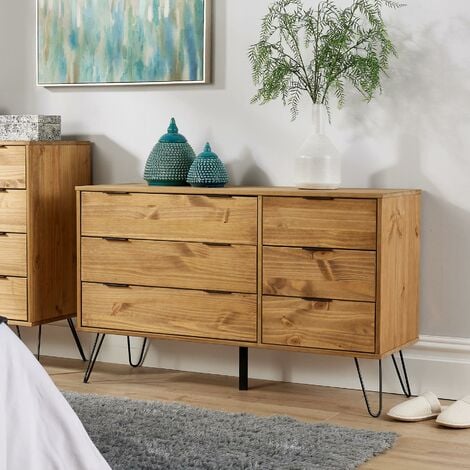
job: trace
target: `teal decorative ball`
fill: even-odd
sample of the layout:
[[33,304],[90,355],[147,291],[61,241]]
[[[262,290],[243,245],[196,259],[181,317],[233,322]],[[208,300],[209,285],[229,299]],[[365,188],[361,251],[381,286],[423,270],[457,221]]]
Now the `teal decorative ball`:
[[228,174],[224,165],[217,155],[212,151],[209,143],[207,143],[203,151],[194,161],[191,166],[188,174],[187,181],[192,187],[223,187],[228,183],[229,179]]
[[179,134],[177,125],[174,118],[172,118],[168,129],[168,133],[162,136],[152,150],[147,160],[144,173],[144,178],[149,185],[160,186],[182,186],[187,185],[186,179],[190,168],[195,158],[195,153],[191,146],[183,135]]

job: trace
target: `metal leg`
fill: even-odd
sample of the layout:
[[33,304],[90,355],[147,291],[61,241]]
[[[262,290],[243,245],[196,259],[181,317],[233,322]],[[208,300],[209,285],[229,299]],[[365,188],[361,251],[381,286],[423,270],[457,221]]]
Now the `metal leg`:
[[148,338],[145,338],[142,347],[139,359],[137,363],[133,363],[132,360],[130,338],[128,335],[127,338],[128,358],[128,359],[130,366],[134,368],[138,368],[138,367],[142,366],[145,358],[145,350],[147,343]]
[[405,396],[408,398],[412,395],[409,381],[406,366],[403,355],[402,351],[400,349],[399,353],[404,379],[403,378],[394,355],[394,354],[391,355],[397,375],[399,379],[401,387]]
[[371,416],[376,418],[380,416],[382,411],[382,400],[383,396],[382,387],[382,360],[379,360],[379,401],[378,408],[377,412],[372,412],[366,390],[365,389],[363,380],[360,368],[358,359],[354,358],[355,363],[359,378],[364,398],[367,408],[368,412]]
[[87,360],[85,355],[79,338],[74,325],[72,318],[67,318],[67,321],[72,334],[77,347],[80,355],[83,361],[86,362]]
[[37,351],[37,357],[36,355],[38,362],[40,359],[41,339],[42,333],[42,325],[39,325],[38,330],[38,334]]
[[248,347],[239,347],[239,390],[248,390]]
[[89,359],[87,368],[85,373],[83,382],[88,383],[90,377],[104,340],[106,335],[98,333]]
[[22,339],[21,336],[21,332],[19,326],[16,326],[16,329],[17,335],[20,340]]

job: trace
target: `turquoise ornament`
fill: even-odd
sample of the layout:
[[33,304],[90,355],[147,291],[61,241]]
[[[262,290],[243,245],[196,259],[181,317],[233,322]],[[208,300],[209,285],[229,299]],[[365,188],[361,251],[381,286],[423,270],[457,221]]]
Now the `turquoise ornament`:
[[228,174],[224,165],[217,155],[212,151],[209,142],[205,146],[204,151],[196,158],[191,166],[188,174],[187,181],[192,187],[223,187],[228,183],[229,179]]
[[147,160],[144,173],[144,179],[152,186],[185,186],[189,170],[195,158],[195,152],[184,136],[180,134],[174,118],[172,118],[169,125],[167,134],[162,136],[152,150]]

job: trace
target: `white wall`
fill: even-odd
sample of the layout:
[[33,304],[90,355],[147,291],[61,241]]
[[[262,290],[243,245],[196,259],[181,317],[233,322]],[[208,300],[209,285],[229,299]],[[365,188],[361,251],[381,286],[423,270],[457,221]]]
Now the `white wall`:
[[[392,64],[389,79],[384,80],[384,94],[368,105],[351,98],[347,108],[334,116],[333,135],[344,154],[344,186],[416,187],[424,190],[423,209],[422,286],[421,333],[433,337],[451,337],[437,343],[432,339],[425,344],[465,344],[459,363],[468,363],[467,341],[451,338],[470,338],[470,245],[468,241],[470,234],[470,50],[470,6],[467,0],[453,0],[444,7],[442,0],[410,0],[407,8],[387,15],[401,57]],[[35,9],[33,0],[0,0],[0,112],[62,114],[64,135],[94,140],[94,179],[96,183],[139,181],[148,152],[166,128],[170,117],[175,116],[182,132],[198,151],[207,139],[227,164],[235,184],[290,185],[293,178],[292,155],[308,132],[310,120],[308,102],[297,121],[290,123],[289,112],[276,102],[262,107],[248,103],[254,92],[246,52],[249,45],[257,40],[259,22],[270,0],[214,0],[214,80],[212,85],[197,86],[45,89],[35,87]],[[148,363],[168,367],[235,373],[235,349],[222,347],[154,342]],[[343,363],[353,372],[352,364],[342,359],[318,359],[314,357],[263,351],[253,354],[256,374],[280,379],[313,382],[319,380],[314,371],[317,366],[330,384],[336,379],[328,370]],[[109,340],[104,359],[123,361],[123,338]],[[57,330],[43,348],[52,354],[69,354],[67,343],[61,344]],[[461,394],[456,385],[448,396]],[[431,355],[420,353],[423,359]]]

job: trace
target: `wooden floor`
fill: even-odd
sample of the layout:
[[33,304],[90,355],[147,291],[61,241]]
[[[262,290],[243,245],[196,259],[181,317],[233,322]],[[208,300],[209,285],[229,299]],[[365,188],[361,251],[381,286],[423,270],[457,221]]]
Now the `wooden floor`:
[[[55,382],[62,390],[118,396],[140,399],[181,402],[200,407],[235,412],[247,412],[259,415],[282,414],[310,422],[324,422],[356,428],[397,432],[400,436],[394,448],[361,467],[365,469],[401,469],[405,470],[422,469],[470,469],[470,430],[451,430],[438,427],[433,421],[417,423],[396,423],[384,417],[377,419],[370,418],[365,410],[361,392],[343,389],[255,380],[250,380],[250,391],[239,392],[237,378],[148,368],[132,369],[127,366],[97,363],[89,384],[82,384],[84,364],[78,361],[43,357],[42,362]],[[403,400],[402,396],[386,395],[384,399],[384,410]]]

